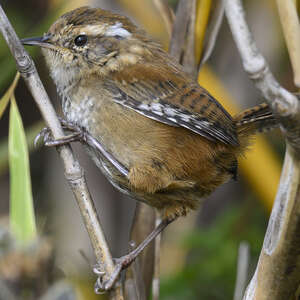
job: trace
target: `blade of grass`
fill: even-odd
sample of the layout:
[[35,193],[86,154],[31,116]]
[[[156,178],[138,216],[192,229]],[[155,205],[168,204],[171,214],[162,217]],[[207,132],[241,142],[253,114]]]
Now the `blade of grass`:
[[21,118],[14,95],[12,93],[10,110],[9,133],[9,157],[10,179],[10,220],[11,230],[15,236],[20,246],[25,246],[36,237],[36,228],[33,204],[28,152],[24,129]]
[[12,94],[13,93],[18,82],[20,75],[18,71],[13,82],[2,98],[0,100],[0,120],[8,104]]
[[[34,152],[32,151],[38,150],[42,143],[38,143],[37,146],[34,146],[34,141],[39,132],[40,132],[45,125],[43,121],[38,121],[38,122],[32,125],[25,129],[26,138],[29,151],[29,153]],[[0,142],[0,176],[7,172],[8,166],[8,142],[7,138],[3,138]]]

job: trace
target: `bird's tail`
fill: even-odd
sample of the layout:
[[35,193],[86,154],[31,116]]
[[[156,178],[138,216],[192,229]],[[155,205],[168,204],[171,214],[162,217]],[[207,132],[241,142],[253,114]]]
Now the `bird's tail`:
[[234,118],[237,129],[238,135],[244,134],[248,136],[256,133],[257,132],[261,132],[272,129],[278,126],[278,121],[267,103],[263,103],[253,107],[245,110],[235,116]]
[[234,120],[236,125],[238,136],[241,144],[247,147],[249,142],[249,138],[253,135],[258,132],[262,132],[278,127],[279,123],[276,117],[273,113],[270,107],[267,103],[263,103],[251,108],[243,111],[235,116],[234,115]]

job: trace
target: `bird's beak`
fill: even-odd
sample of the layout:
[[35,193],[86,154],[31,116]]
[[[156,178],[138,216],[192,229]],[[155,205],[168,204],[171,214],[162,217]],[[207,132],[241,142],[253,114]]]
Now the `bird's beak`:
[[55,48],[53,47],[55,46],[50,43],[49,42],[51,35],[45,35],[41,37],[36,37],[21,39],[22,44],[24,45],[37,46],[45,48]]

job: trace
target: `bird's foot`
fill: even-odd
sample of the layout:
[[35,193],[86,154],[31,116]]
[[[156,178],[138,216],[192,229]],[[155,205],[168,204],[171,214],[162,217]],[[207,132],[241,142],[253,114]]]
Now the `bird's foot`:
[[113,271],[109,278],[105,280],[104,279],[105,272],[101,271],[99,267],[99,266],[96,265],[93,270],[93,271],[98,277],[98,278],[95,284],[94,290],[96,294],[102,294],[108,291],[113,288],[113,287],[119,278],[121,271],[127,269],[130,265],[136,258],[136,257],[133,252],[130,252],[130,253],[126,255],[116,259],[114,259],[115,263],[115,266]]
[[103,278],[105,274],[97,265],[94,269],[94,273],[98,275],[98,278],[95,285],[95,293],[103,293],[111,289],[114,285],[119,277],[121,271],[129,267],[133,261],[134,261],[150,242],[168,226],[172,222],[178,217],[167,218],[163,219],[159,225],[146,237],[144,241],[139,244],[136,248],[126,255],[119,258],[115,260],[115,267],[112,273],[109,278],[104,281]]
[[43,145],[50,147],[57,146],[61,146],[71,142],[75,142],[77,141],[82,142],[86,142],[87,138],[87,132],[83,129],[76,125],[63,119],[59,118],[61,124],[63,129],[68,131],[72,133],[59,139],[53,139],[51,132],[49,127],[44,127],[41,131],[36,137],[34,141],[35,147],[41,138],[43,142]]
[[72,133],[59,139],[53,139],[50,129],[46,127],[39,133],[35,139],[34,144],[36,145],[39,140],[42,139],[44,145],[50,147],[57,146],[61,146],[67,144],[71,142],[80,142],[87,145],[92,148],[99,153],[104,157],[122,174],[127,177],[129,172],[127,168],[116,159],[113,155],[109,153],[101,143],[83,128],[65,120],[60,118],[60,121],[63,129]]

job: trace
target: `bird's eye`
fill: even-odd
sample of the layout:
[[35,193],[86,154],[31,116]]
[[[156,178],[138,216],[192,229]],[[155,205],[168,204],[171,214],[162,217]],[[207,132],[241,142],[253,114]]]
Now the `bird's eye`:
[[75,45],[78,46],[84,46],[87,42],[88,39],[86,35],[80,35],[76,37],[74,41]]

